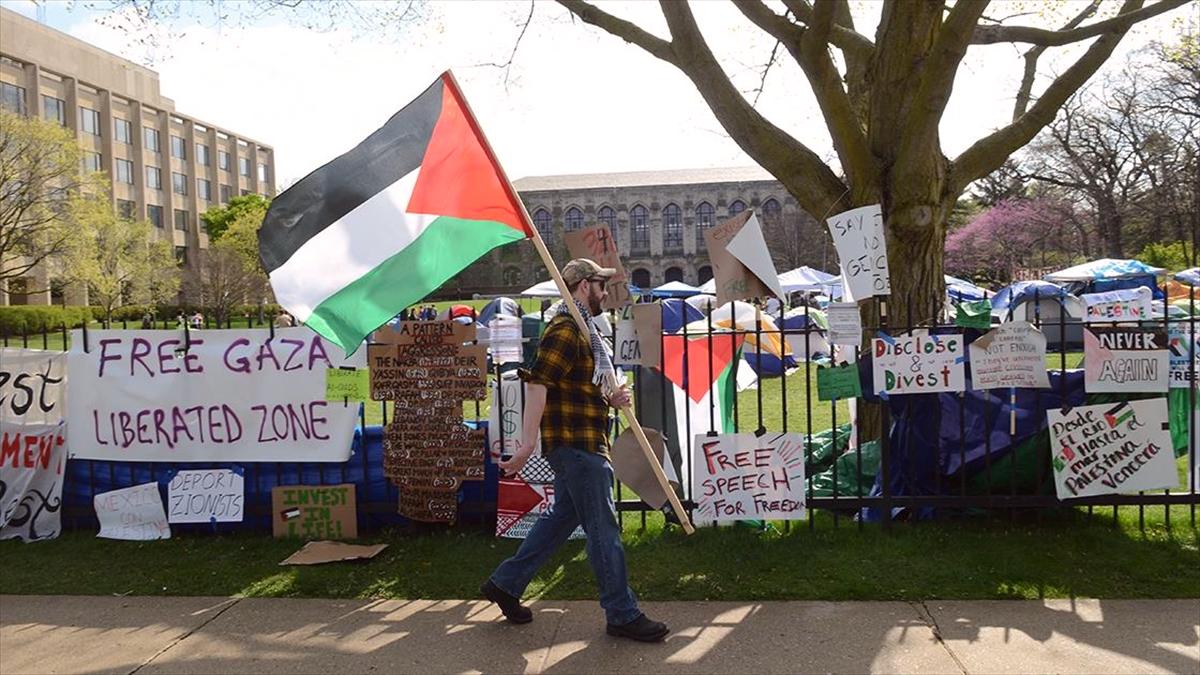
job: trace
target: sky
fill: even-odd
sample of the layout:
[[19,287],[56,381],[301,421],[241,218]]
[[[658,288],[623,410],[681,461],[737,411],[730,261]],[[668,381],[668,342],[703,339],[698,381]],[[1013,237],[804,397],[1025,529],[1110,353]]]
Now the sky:
[[[355,22],[310,29],[305,22],[327,23],[328,15],[276,14],[245,22],[241,15],[219,21],[205,2],[185,6],[185,12],[130,35],[128,17],[78,2],[49,1],[43,11],[46,24],[159,72],[162,94],[174,100],[177,111],[269,144],[276,150],[277,184],[282,189],[354,146],[429,85],[444,70],[452,68],[509,177],[753,165],[751,161],[726,134],[689,81],[676,69],[600,30],[575,21],[558,5],[540,1],[509,70],[485,64],[506,62],[531,5],[527,2],[428,2],[417,19],[373,28]],[[944,152],[952,158],[981,136],[1007,123],[1020,74],[1022,52],[1012,44],[971,48],[961,69],[941,128]],[[744,93],[755,89],[774,42],[726,3],[693,2],[698,21],[727,72]],[[823,157],[834,158],[825,126],[801,72],[785,55],[769,75],[757,108]],[[1169,39],[1178,33],[1180,19],[1196,21],[1187,7],[1141,25],[1127,38],[1106,69],[1118,67],[1126,54],[1154,39]],[[663,36],[667,32],[655,2],[605,5],[605,9]],[[1086,47],[1087,43],[1053,50],[1044,59],[1039,90]],[[860,31],[873,33],[879,5],[860,1],[853,4]],[[1067,0],[1044,6],[1051,15],[1013,20],[1055,23],[1080,5]],[[37,6],[28,0],[0,0],[3,6],[37,19]],[[995,3],[992,12],[1021,10],[1029,3]],[[226,0],[217,7],[238,6]]]

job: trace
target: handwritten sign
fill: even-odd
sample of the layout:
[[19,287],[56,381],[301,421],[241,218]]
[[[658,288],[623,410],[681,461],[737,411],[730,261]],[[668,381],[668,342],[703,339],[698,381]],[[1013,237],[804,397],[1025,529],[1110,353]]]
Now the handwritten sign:
[[841,273],[844,283],[844,289],[849,299],[860,300],[876,295],[887,295],[891,292],[886,243],[881,206],[877,204],[853,209],[828,218],[827,224],[839,256]]
[[185,336],[177,330],[89,330],[86,350],[81,331],[74,331],[68,356],[69,427],[72,431],[70,457],[122,461],[346,461],[358,418],[357,408],[326,402],[326,372],[331,368],[363,365],[365,358],[342,359],[341,349],[306,328],[275,328],[274,337],[268,329],[208,330]]
[[1134,289],[1128,289],[1080,295],[1085,307],[1084,322],[1123,322],[1146,321],[1151,319],[1152,291],[1145,286]]
[[736,234],[726,243],[726,249],[745,269],[750,274],[759,280],[777,298],[781,299],[785,298],[777,272],[756,214],[752,213],[750,217]]
[[639,339],[633,318],[625,318],[618,320],[615,332],[613,359],[614,365],[625,365],[638,366],[642,365],[641,341]]
[[[489,411],[489,420],[487,432],[489,453],[493,461],[497,462],[512,455],[524,440],[523,422],[524,410],[523,384],[516,371],[507,371],[494,381],[494,395],[492,405]],[[540,440],[539,438],[533,454],[540,454]]]
[[618,248],[607,224],[603,223],[564,233],[564,240],[571,258],[589,258],[603,267],[615,268],[616,273],[606,284],[607,296],[602,306],[605,310],[620,308],[631,304],[632,298],[628,286],[628,279],[620,260]]
[[955,324],[960,327],[986,330],[991,327],[991,302],[987,299],[974,302],[963,303],[957,304]]
[[633,305],[630,309],[640,347],[641,365],[655,368],[660,367],[662,360],[662,305],[655,303]]
[[98,537],[122,540],[146,540],[169,539],[171,534],[157,483],[152,482],[94,495],[94,507],[100,526]]
[[334,368],[326,371],[326,400],[331,402],[356,401],[370,401],[369,374],[366,369],[348,369]]
[[502,364],[512,362],[519,362],[523,360],[522,347],[522,332],[521,319],[517,317],[498,315],[488,323],[488,342],[493,362],[497,364]]
[[1163,328],[1088,327],[1083,330],[1084,348],[1085,390],[1089,393],[1110,392],[1167,392],[1169,385],[1169,363],[1167,333]]
[[277,538],[288,538],[297,537],[311,540],[328,539],[353,539],[357,537],[356,489],[354,483],[322,486],[279,486],[272,488],[272,508],[273,536]]
[[826,309],[826,313],[829,329],[829,344],[849,346],[859,346],[862,342],[863,333],[860,312],[856,302],[842,302],[840,303],[830,303]]
[[[1190,386],[1197,387],[1197,378],[1200,378],[1200,344],[1197,340],[1197,331],[1186,323],[1171,323],[1168,328],[1169,374],[1170,388],[1186,388]],[[1200,425],[1195,431],[1200,435]]]
[[818,399],[823,401],[856,398],[862,395],[861,385],[857,367],[853,364],[843,364],[839,366],[817,368]]
[[715,225],[703,233],[709,258],[713,266],[714,281],[718,302],[723,304],[734,300],[763,297],[771,294],[771,290],[729,250],[729,245],[747,224],[753,215],[753,211],[744,211]]
[[1048,410],[1048,418],[1051,434],[1051,455],[1057,495],[1060,500],[1081,497],[1177,487],[1178,479],[1169,430],[1167,401],[1164,397],[1144,400],[1083,406],[1066,411]]
[[969,346],[972,381],[972,389],[979,390],[1006,388],[1050,388],[1045,362],[1047,341],[1043,333],[1029,322],[1014,321],[1002,325],[986,333]]
[[872,339],[874,389],[882,395],[946,392],[959,392],[965,389],[964,349],[961,335],[938,335],[922,334],[894,337],[881,333],[879,338]]
[[27,542],[57,537],[61,530],[61,499],[67,448],[64,398],[66,387],[66,359],[63,353],[2,347],[0,351],[0,539],[19,538]]
[[167,514],[170,523],[242,522],[244,513],[244,480],[241,474],[229,469],[210,469],[206,470],[186,470],[178,472],[168,484]]
[[769,433],[760,437],[753,434],[725,434],[715,437],[697,435],[693,444],[694,454],[692,463],[693,483],[697,492],[697,513],[703,520],[721,522],[770,519],[797,520],[806,518],[803,435],[795,433],[778,434]]

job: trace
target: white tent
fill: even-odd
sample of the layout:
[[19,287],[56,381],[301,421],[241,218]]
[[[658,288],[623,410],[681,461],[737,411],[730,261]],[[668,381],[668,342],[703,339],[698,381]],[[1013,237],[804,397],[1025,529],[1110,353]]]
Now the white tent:
[[700,289],[680,281],[672,281],[656,287],[652,290],[652,294],[670,297],[685,297],[702,293]]
[[534,285],[522,291],[519,295],[526,297],[561,297],[554,280],[547,280]]
[[[832,291],[834,295],[840,295],[841,278],[806,266],[802,266],[778,275],[778,279],[785,294],[800,291],[823,291],[827,293]],[[700,291],[707,294],[716,294],[715,279],[710,279],[699,287]]]
[[1088,282],[1100,279],[1118,279],[1152,275],[1159,276],[1165,274],[1165,269],[1151,266],[1136,260],[1106,259],[1101,259],[1074,266],[1045,276],[1045,280],[1057,283],[1074,282]]

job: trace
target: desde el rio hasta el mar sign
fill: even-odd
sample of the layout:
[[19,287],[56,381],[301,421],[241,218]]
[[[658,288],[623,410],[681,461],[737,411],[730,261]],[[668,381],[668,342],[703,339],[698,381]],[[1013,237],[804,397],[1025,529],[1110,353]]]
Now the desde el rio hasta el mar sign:
[[185,353],[185,335],[178,330],[88,331],[86,352],[81,331],[73,331],[69,355],[68,420],[72,435],[69,457],[124,461],[344,461],[348,458],[359,406],[325,401],[327,369],[365,365],[365,349],[350,359],[341,358],[342,350],[304,327],[274,330],[261,329],[192,331]]

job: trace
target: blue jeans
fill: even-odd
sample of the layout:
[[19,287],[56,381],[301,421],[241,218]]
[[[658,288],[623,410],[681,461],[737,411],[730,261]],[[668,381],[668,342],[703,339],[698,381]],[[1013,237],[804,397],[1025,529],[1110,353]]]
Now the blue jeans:
[[499,565],[490,578],[493,583],[508,594],[520,598],[535,574],[566,541],[577,526],[582,525],[586,535],[586,552],[599,588],[599,600],[609,624],[627,624],[640,616],[636,598],[629,586],[624,552],[613,500],[614,477],[610,463],[602,455],[560,446],[547,456],[555,474],[553,507],[536,521],[516,554]]

